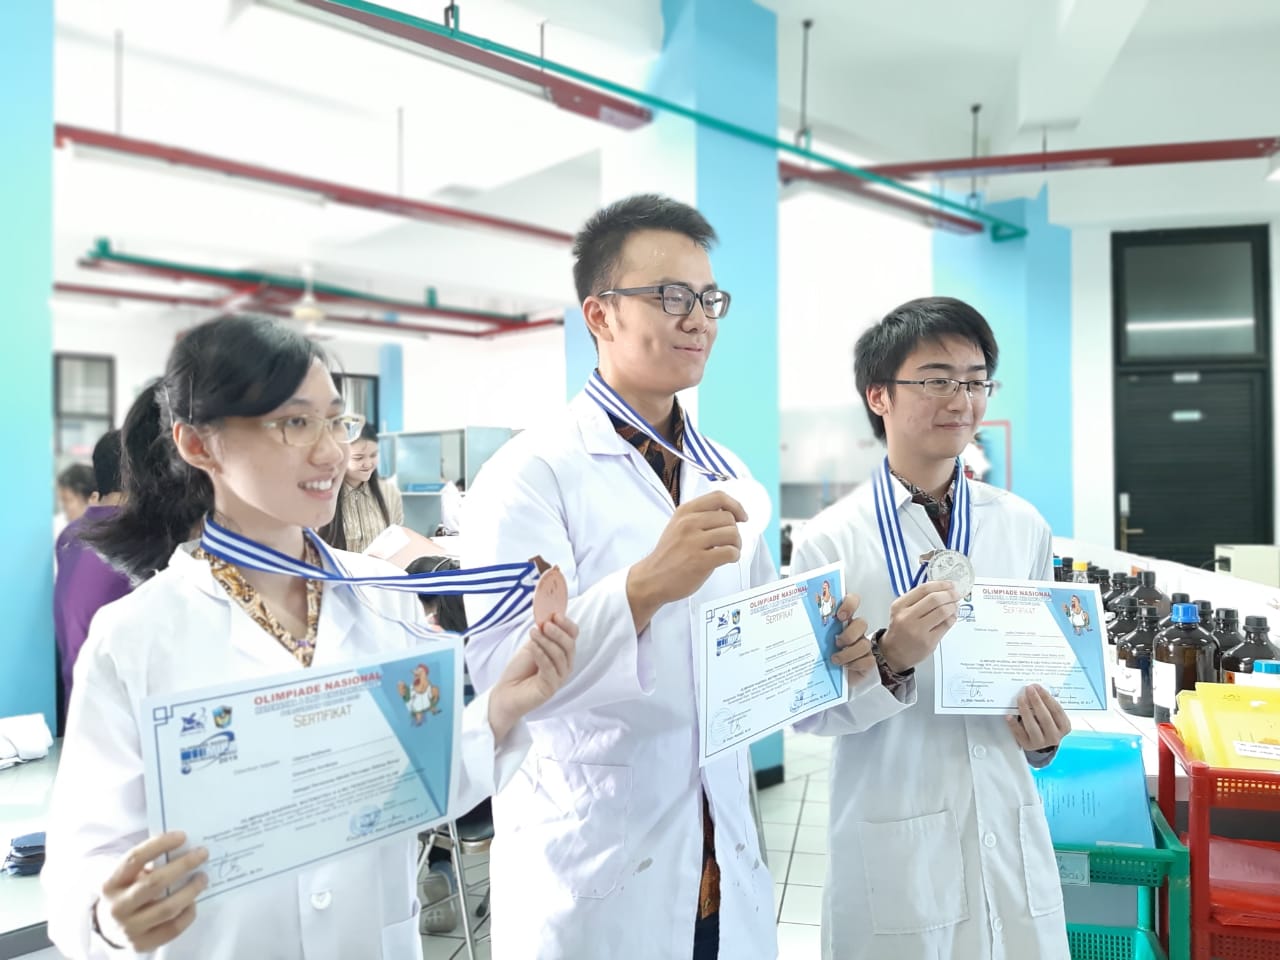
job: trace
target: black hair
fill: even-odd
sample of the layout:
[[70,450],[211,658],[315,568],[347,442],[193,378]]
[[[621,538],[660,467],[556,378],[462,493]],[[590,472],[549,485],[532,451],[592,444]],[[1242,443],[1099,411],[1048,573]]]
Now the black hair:
[[164,376],[142,391],[128,412],[122,430],[122,508],[84,539],[110,562],[136,580],[146,579],[166,566],[175,548],[195,536],[203,519],[214,507],[214,490],[207,474],[181,460],[172,437],[174,423],[216,427],[228,417],[264,417],[290,399],[316,360],[328,364],[323,350],[299,332],[276,320],[252,316],[224,316],[202,323],[183,334],[170,353]]
[[67,467],[57,475],[57,486],[71,491],[87,501],[97,489],[93,468],[86,464],[76,463]]
[[92,459],[97,493],[101,498],[121,491],[121,469],[122,447],[120,430],[111,430],[100,437],[93,450]]
[[993,332],[984,317],[968,303],[949,297],[928,297],[910,301],[897,307],[859,337],[854,348],[854,363],[856,386],[861,397],[876,438],[883,441],[886,436],[883,418],[872,410],[866,394],[870,387],[888,384],[889,395],[893,397],[893,381],[909,354],[923,342],[938,341],[947,336],[961,337],[981,349],[985,360],[987,377],[994,377],[998,356],[998,349]]
[[[419,598],[426,612],[435,612],[438,624],[445,630],[459,634],[465,634],[468,626],[463,597],[459,595],[447,595],[419,594]],[[442,555],[434,555],[417,558],[407,568],[407,573],[414,574],[459,569],[459,562],[454,558]]]
[[716,233],[700,212],[690,205],[656,194],[638,194],[613,203],[592,215],[576,235],[572,251],[575,260],[573,274],[579,304],[614,284],[623,246],[632,234],[646,230],[670,231],[684,235],[707,251],[717,241]]
[[[344,519],[344,502],[351,493],[344,483],[340,490],[333,519],[317,532],[320,537],[336,549],[348,550]],[[387,526],[391,526],[391,515],[381,488],[379,477],[375,469],[367,481],[376,504]],[[362,428],[360,435],[355,442],[372,441],[376,444],[378,440],[377,428],[367,421]]]

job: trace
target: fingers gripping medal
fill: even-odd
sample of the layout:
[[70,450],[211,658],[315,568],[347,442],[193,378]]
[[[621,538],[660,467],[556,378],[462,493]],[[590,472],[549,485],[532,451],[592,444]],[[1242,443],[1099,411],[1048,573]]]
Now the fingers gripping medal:
[[739,524],[744,542],[764,534],[771,518],[772,506],[770,498],[763,485],[753,479],[731,478],[716,484],[713,489],[721,491],[739,503],[747,514],[748,520]]
[[533,594],[532,607],[535,623],[541,628],[557,613],[563,616],[567,613],[568,596],[567,591],[567,581],[558,566],[553,566],[542,573]]
[[969,558],[962,553],[952,550],[943,550],[934,554],[927,564],[927,575],[930,582],[949,581],[954,583],[957,591],[962,598],[969,596],[975,583],[975,571]]

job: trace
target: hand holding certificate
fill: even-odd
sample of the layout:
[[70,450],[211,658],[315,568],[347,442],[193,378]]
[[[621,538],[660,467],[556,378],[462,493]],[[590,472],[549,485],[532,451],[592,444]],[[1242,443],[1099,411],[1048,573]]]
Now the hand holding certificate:
[[975,583],[968,598],[960,603],[957,621],[934,652],[934,684],[935,714],[1003,715],[1018,712],[1018,697],[1027,686],[1040,685],[1066,710],[1099,711],[1108,709],[1103,653],[1102,602],[1097,585],[991,580]]
[[700,764],[746,745],[790,724],[848,699],[845,669],[831,662],[845,624],[837,617],[843,593],[843,566],[836,564],[805,573],[802,577],[775,582],[704,604],[701,611],[702,632],[697,645]]
[[155,835],[175,828],[185,831],[190,845],[208,848],[208,886],[202,899],[366,845],[415,832],[446,818],[456,774],[455,734],[461,723],[461,641],[420,650],[404,658],[277,675],[176,694],[151,697],[144,701],[144,754],[149,825]]

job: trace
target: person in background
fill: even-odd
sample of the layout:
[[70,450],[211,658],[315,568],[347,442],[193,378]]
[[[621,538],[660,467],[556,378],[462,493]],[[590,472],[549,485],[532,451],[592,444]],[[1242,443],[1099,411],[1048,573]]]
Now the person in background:
[[333,520],[318,532],[322,538],[336,548],[356,552],[363,552],[375,538],[391,525],[404,525],[404,510],[401,494],[394,483],[382,484],[377,473],[379,448],[377,430],[367,422],[351,446],[346,471]]
[[[458,920],[457,901],[449,898],[458,889],[450,850],[434,845],[428,853],[429,870],[421,880],[423,931],[434,934],[447,933],[456,929]],[[442,595],[420,594],[419,598],[429,624],[442,630],[465,635],[468,626],[463,598],[457,595]],[[459,561],[444,554],[418,557],[407,568],[406,573],[413,574],[459,569]],[[458,819],[460,824],[477,820],[492,821],[491,801],[486,798],[475,808]],[[464,700],[469,701],[474,695],[473,686],[466,679]]]
[[55,517],[55,536],[59,535],[67,525],[81,518],[90,504],[90,500],[96,489],[96,482],[93,469],[88,464],[76,463],[67,467],[57,476],[56,485],[59,512]]
[[466,488],[465,478],[460,477],[455,481],[447,482],[441,492],[441,523],[437,533],[441,535],[455,535],[461,533],[461,520]]
[[62,694],[59,699],[58,731],[61,736],[65,726],[65,711],[71,697],[73,669],[79,652],[88,634],[91,622],[98,609],[128,594],[132,588],[129,578],[113,568],[80,539],[85,529],[114,515],[121,502],[121,432],[114,430],[103,435],[96,444],[93,453],[94,491],[89,498],[91,502],[82,515],[67,526],[59,536],[56,547],[57,570],[54,587],[54,626]]

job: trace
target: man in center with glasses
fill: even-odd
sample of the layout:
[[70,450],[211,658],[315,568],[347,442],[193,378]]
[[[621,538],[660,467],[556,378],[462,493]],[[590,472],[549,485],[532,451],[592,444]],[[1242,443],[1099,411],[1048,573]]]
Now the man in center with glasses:
[[974,579],[1052,580],[1051,529],[1031,505],[1009,492],[966,478],[959,455],[974,436],[993,390],[998,348],[988,323],[972,306],[954,299],[934,296],[901,305],[861,336],[855,347],[856,384],[876,436],[887,443],[887,456],[863,485],[803,526],[792,553],[793,575],[840,560],[870,625],[880,687],[798,724],[798,728],[833,738],[827,868],[822,918],[822,957],[836,960],[1069,960],[1061,887],[1048,829],[1030,768],[1048,764],[1071,726],[1062,707],[1039,685],[1021,691],[1017,716],[935,716],[932,652],[952,625]]
[[[576,237],[574,278],[587,326],[596,343],[600,366],[562,416],[527,430],[500,450],[482,469],[465,506],[465,565],[540,555],[563,570],[569,586],[569,613],[581,625],[574,672],[556,697],[529,717],[533,746],[520,774],[494,799],[495,833],[491,863],[494,956],[500,960],[713,960],[773,960],[777,954],[773,887],[749,806],[750,757],[746,748],[699,768],[693,642],[700,604],[776,579],[771,557],[760,535],[738,526],[749,518],[730,490],[754,483],[736,455],[701,436],[676,399],[677,392],[698,384],[732,300],[715,282],[707,252],[716,235],[697,209],[660,196],[640,194],[595,213]],[[492,684],[529,628],[527,624],[472,635],[466,657],[478,690]],[[865,628],[847,597],[835,612],[845,624],[840,661],[875,682]],[[468,598],[468,615],[474,623],[488,606]]]

